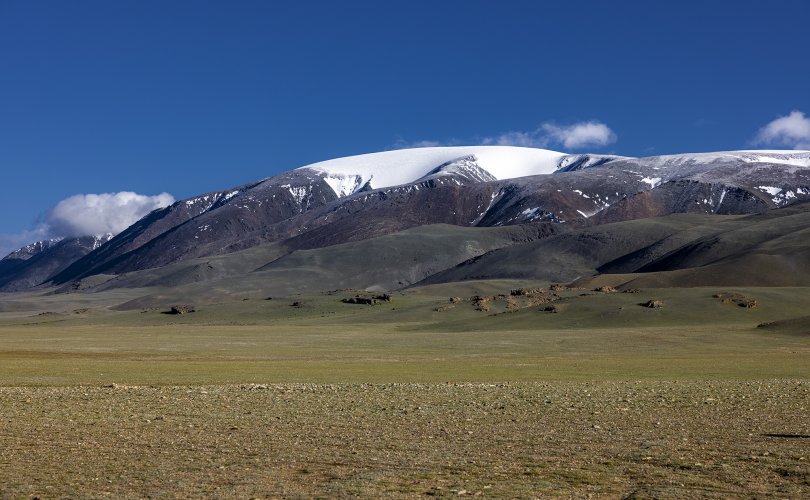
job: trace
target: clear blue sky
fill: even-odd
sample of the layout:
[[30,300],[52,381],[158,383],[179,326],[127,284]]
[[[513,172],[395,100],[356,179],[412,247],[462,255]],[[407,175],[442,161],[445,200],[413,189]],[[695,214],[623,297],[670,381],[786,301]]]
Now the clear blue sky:
[[638,156],[682,152],[747,148],[760,127],[796,109],[810,113],[810,1],[729,2],[517,1],[187,1],[70,1],[0,0],[0,166],[4,188],[0,202],[0,234],[12,234],[30,227],[47,208],[70,195],[128,190],[149,194],[167,191],[179,199],[244,183],[322,159],[387,149],[399,144],[426,141],[470,143],[511,131],[530,131],[545,123],[568,124],[593,119],[605,124],[616,134],[616,142],[589,150]]

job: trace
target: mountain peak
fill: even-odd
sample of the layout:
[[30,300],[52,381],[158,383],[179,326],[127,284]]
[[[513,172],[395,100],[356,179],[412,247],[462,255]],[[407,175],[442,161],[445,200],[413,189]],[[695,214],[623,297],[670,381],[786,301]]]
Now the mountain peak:
[[364,189],[378,189],[411,183],[435,173],[441,167],[463,159],[472,159],[483,170],[496,180],[552,173],[557,170],[560,162],[567,154],[543,149],[505,146],[461,146],[457,147],[437,147],[405,149],[365,154],[334,159],[316,163],[302,167],[296,170],[307,170],[320,174],[340,198]]

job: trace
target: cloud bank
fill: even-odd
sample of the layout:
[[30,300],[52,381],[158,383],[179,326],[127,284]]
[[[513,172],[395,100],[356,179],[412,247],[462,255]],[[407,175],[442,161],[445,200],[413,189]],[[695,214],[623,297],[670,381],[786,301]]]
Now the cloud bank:
[[807,118],[803,112],[795,110],[788,115],[780,117],[772,121],[760,129],[753,142],[758,145],[769,145],[792,148],[793,149],[810,149],[810,118]]
[[420,148],[435,147],[450,146],[459,145],[458,141],[454,139],[442,141],[428,140],[408,141],[401,137],[397,137],[396,141],[390,146],[391,150]]
[[598,121],[585,121],[567,125],[560,125],[550,122],[543,123],[534,130],[526,131],[510,131],[494,136],[490,136],[471,141],[463,141],[456,139],[445,141],[424,140],[413,142],[407,142],[400,138],[393,145],[394,149],[445,146],[455,146],[463,144],[472,144],[529,147],[540,148],[561,147],[565,149],[594,148],[604,147],[617,141],[617,136],[607,125]]
[[547,123],[542,125],[542,130],[555,142],[560,143],[567,148],[596,147],[606,146],[618,140],[616,134],[606,125],[602,123],[592,121],[590,122],[582,122],[567,126],[559,126]]
[[43,221],[34,228],[15,234],[0,234],[0,258],[21,247],[39,240],[93,235],[100,236],[109,233],[116,235],[153,210],[168,206],[175,201],[173,196],[165,192],[154,196],[144,195],[132,192],[125,191],[114,193],[90,194],[74,195],[59,202],[45,214]]
[[61,201],[46,214],[46,223],[50,229],[50,233],[56,237],[65,237],[91,235],[116,234],[124,230],[149,212],[169,205],[174,202],[174,197],[165,192],[155,196],[142,195],[132,192],[125,191],[116,193],[90,194],[83,194],[75,195]]
[[613,143],[617,140],[617,136],[606,124],[596,121],[588,121],[575,123],[570,125],[560,125],[549,122],[543,123],[535,130],[526,132],[516,131],[507,132],[498,136],[485,138],[483,144],[546,148],[550,146],[562,146],[567,149],[572,149],[588,147],[602,147]]

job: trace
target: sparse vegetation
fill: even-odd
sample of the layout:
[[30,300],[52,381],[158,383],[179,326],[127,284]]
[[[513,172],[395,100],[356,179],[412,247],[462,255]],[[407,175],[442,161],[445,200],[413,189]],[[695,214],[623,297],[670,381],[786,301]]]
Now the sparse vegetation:
[[779,496],[798,498],[807,496],[810,473],[807,450],[810,428],[803,409],[810,398],[810,385],[804,380],[761,380],[757,381],[695,381],[377,384],[255,384],[148,387],[144,386],[41,388],[0,388],[2,496],[7,498],[118,497],[232,497],[457,496],[462,493],[487,497],[585,496],[654,498]]
[[[653,497],[779,495],[802,498],[808,491],[806,402],[810,393],[810,339],[806,311],[809,289],[739,289],[733,293],[757,298],[758,306],[743,313],[715,298],[716,289],[645,289],[667,305],[650,315],[632,293],[591,293],[581,297],[579,288],[514,295],[510,290],[549,289],[541,283],[498,281],[436,285],[399,292],[392,307],[343,307],[334,293],[374,297],[381,294],[352,291],[206,304],[194,314],[164,315],[161,309],[108,310],[98,296],[62,295],[45,298],[38,310],[0,314],[0,440],[2,497],[174,496],[359,496],[476,495],[496,497],[561,496]],[[483,315],[476,304],[484,303],[491,309]]]

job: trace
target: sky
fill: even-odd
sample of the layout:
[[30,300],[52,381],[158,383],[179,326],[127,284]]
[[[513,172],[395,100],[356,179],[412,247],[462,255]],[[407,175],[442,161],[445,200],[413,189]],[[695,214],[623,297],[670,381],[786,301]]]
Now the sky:
[[320,160],[390,149],[436,145],[511,144],[574,152],[615,153],[632,156],[758,148],[810,148],[810,3],[804,0],[738,1],[479,1],[475,0],[341,1],[74,1],[0,0],[0,170],[3,188],[0,198],[0,253],[42,237],[67,236],[82,230],[117,229],[152,208],[209,191],[226,189]]

